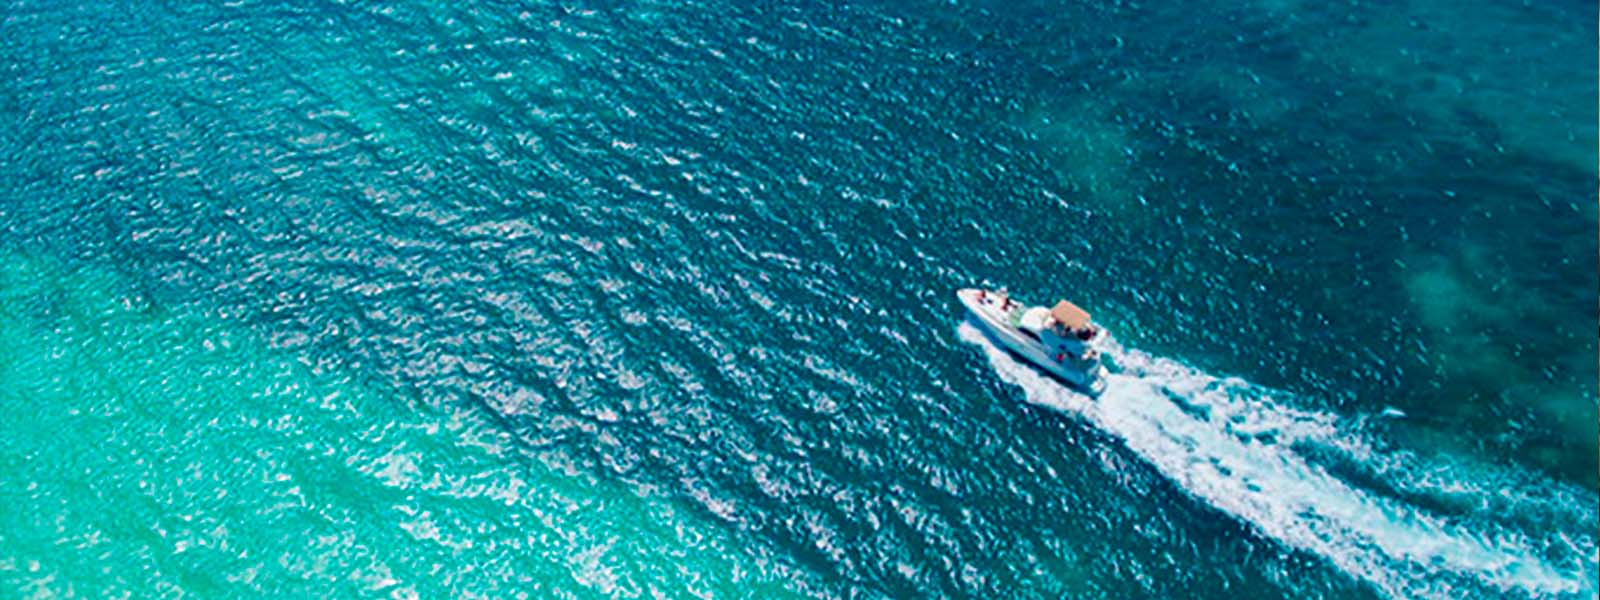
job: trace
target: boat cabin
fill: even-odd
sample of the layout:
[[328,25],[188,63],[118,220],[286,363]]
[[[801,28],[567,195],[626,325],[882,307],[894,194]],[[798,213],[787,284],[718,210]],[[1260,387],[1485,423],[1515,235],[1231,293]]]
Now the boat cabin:
[[1099,331],[1090,323],[1089,313],[1064,299],[1048,310],[1042,307],[1033,307],[1024,312],[1017,324],[1020,331],[1039,342],[1047,352],[1062,356],[1076,357],[1080,360],[1091,360],[1098,353],[1087,346]]
[[1091,340],[1097,332],[1090,322],[1090,315],[1085,310],[1067,301],[1061,300],[1050,311],[1049,315],[1052,328],[1056,330],[1059,335],[1075,337],[1082,341]]

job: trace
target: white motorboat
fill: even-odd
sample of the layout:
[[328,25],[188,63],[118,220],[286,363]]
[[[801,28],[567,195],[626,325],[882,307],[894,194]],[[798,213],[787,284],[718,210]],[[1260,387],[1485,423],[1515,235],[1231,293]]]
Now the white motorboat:
[[1013,299],[1003,290],[961,289],[957,295],[987,335],[1003,348],[1050,374],[1093,395],[1099,395],[1106,388],[1107,372],[1095,343],[1105,338],[1105,330],[1092,324],[1088,312],[1063,299],[1053,307],[1027,306]]

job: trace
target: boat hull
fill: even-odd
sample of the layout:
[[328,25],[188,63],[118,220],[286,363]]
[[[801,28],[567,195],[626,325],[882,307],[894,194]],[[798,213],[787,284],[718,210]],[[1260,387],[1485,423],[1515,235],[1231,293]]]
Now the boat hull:
[[970,315],[983,332],[1000,347],[1049,375],[1080,390],[1097,396],[1105,390],[1107,370],[1098,361],[1086,369],[1077,368],[1073,365],[1056,361],[1041,344],[1010,324],[1008,313],[979,289],[963,289],[958,292],[958,296]]

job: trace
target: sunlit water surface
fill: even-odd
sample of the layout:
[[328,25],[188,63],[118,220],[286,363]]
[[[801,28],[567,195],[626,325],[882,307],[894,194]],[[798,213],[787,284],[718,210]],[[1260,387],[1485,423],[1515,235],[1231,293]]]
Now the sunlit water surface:
[[[870,3],[833,7],[730,3],[8,3],[0,44],[0,420],[0,596],[393,597],[1531,597],[1594,598],[1596,591],[1597,472],[1596,10],[1592,4],[1410,1],[1386,4],[1263,0],[1243,3]],[[954,289],[1001,284],[1035,304],[1070,296],[1115,333],[1115,375],[1104,397],[1090,400],[1013,361],[964,320]]]

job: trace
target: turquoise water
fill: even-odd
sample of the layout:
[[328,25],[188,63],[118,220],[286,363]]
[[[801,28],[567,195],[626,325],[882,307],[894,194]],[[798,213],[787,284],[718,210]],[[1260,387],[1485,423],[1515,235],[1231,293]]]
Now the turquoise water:
[[[1264,0],[1230,5],[879,2],[829,7],[698,3],[584,4],[443,3],[9,4],[4,18],[0,229],[0,596],[781,597],[1594,597],[1597,593],[1600,250],[1596,235],[1596,9],[1591,5],[1413,0],[1381,5]],[[1090,401],[997,352],[962,316],[955,288],[1004,284],[1026,301],[1072,297],[1114,333],[1116,374],[1105,396]]]

